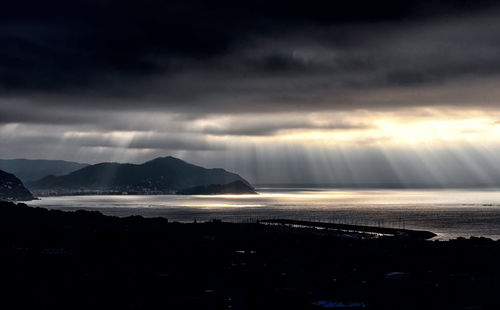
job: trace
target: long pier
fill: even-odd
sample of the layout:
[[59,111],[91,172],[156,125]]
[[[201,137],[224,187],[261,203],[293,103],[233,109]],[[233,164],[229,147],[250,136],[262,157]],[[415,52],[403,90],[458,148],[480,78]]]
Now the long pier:
[[356,225],[329,223],[308,221],[284,219],[270,219],[268,220],[260,220],[259,223],[271,225],[280,225],[307,228],[324,229],[344,233],[363,233],[402,238],[424,240],[431,239],[437,235],[429,231],[425,231],[393,228]]

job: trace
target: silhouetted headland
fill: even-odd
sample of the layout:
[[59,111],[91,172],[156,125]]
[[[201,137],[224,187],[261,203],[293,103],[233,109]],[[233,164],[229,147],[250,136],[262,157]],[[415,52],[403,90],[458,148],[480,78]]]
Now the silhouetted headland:
[[1,170],[0,171],[0,200],[21,201],[26,201],[33,200],[34,198],[30,191],[26,189],[21,181],[14,175]]
[[2,280],[6,284],[1,302],[5,309],[281,309],[313,309],[336,308],[367,309],[500,309],[500,301],[497,296],[500,289],[500,242],[482,238],[459,239],[447,241],[427,241],[415,238],[367,235],[363,232],[348,234],[330,229],[288,225],[266,225],[258,223],[228,223],[215,220],[204,223],[173,223],[164,218],[145,218],[138,216],[121,218],[103,215],[95,211],[63,212],[0,201],[0,255],[2,259]]
[[37,195],[41,196],[56,195],[73,195],[100,194],[104,195],[115,194],[134,194],[138,195],[173,194],[180,190],[200,186],[208,186],[214,184],[227,184],[238,180],[248,185],[251,184],[237,174],[219,168],[209,169],[194,165],[170,156],[157,158],[139,165],[134,164],[104,163],[88,166],[63,176],[47,176],[35,182],[27,183],[28,187]]

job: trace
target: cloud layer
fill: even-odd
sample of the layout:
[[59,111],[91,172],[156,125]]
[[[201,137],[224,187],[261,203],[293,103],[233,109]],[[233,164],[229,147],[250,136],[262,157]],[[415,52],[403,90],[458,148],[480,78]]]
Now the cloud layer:
[[[419,160],[438,162],[449,153],[441,151],[435,159],[431,149],[409,161],[398,160],[394,148],[408,150],[413,141],[422,139],[415,131],[426,132],[436,141],[459,144],[457,149],[497,148],[489,123],[495,123],[500,107],[500,7],[493,1],[297,1],[155,1],[46,1],[20,0],[0,5],[0,157],[33,157],[68,159],[90,162],[105,161],[140,161],[159,155],[174,154],[203,164],[226,166],[252,174],[252,178],[260,182],[295,179],[278,173],[277,168],[293,171],[279,163],[289,162],[297,175],[313,181],[304,171],[316,171],[323,183],[332,173],[350,166],[342,157],[359,158],[354,167],[376,166],[387,167],[375,173],[372,168],[364,168],[362,180],[366,181],[386,170],[387,182],[397,181],[398,177],[384,162],[405,166],[418,165]],[[309,166],[308,160],[332,167],[328,173]],[[418,170],[398,168],[401,173],[418,177]],[[483,136],[488,138],[470,147],[471,139]],[[331,160],[327,163],[320,160],[322,152]],[[427,132],[426,123],[438,126]],[[379,156],[390,152],[388,160]],[[460,124],[449,124],[450,118]]]

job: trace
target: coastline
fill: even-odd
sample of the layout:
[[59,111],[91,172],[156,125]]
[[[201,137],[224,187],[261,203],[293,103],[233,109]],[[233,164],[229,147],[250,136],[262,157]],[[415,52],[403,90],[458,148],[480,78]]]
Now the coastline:
[[292,192],[262,191],[259,195],[207,195],[201,196],[163,195],[71,196],[43,197],[39,200],[30,202],[29,205],[61,210],[95,210],[107,215],[123,217],[138,215],[146,217],[165,217],[178,222],[209,221],[214,218],[230,222],[253,222],[266,219],[285,219],[318,221],[337,224],[345,224],[432,231],[438,235],[436,239],[445,240],[473,236],[490,238],[494,240],[500,239],[500,192],[463,192],[459,193],[452,191],[426,192],[386,191],[354,192],[330,191],[308,192],[296,191]]

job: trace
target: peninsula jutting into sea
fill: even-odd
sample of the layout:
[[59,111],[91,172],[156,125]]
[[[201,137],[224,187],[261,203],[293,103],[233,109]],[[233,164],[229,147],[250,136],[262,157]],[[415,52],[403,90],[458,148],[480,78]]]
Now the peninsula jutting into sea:
[[[38,180],[26,183],[28,187],[37,195],[45,196],[56,195],[96,195],[131,194],[146,195],[173,194],[178,192],[195,194],[199,192],[203,193],[208,190],[210,194],[224,193],[231,194],[256,193],[250,183],[237,174],[228,172],[223,169],[208,169],[190,164],[174,157],[155,158],[140,165],[131,164],[103,163],[87,166],[62,176],[48,175]],[[202,187],[212,186],[209,190]]]

